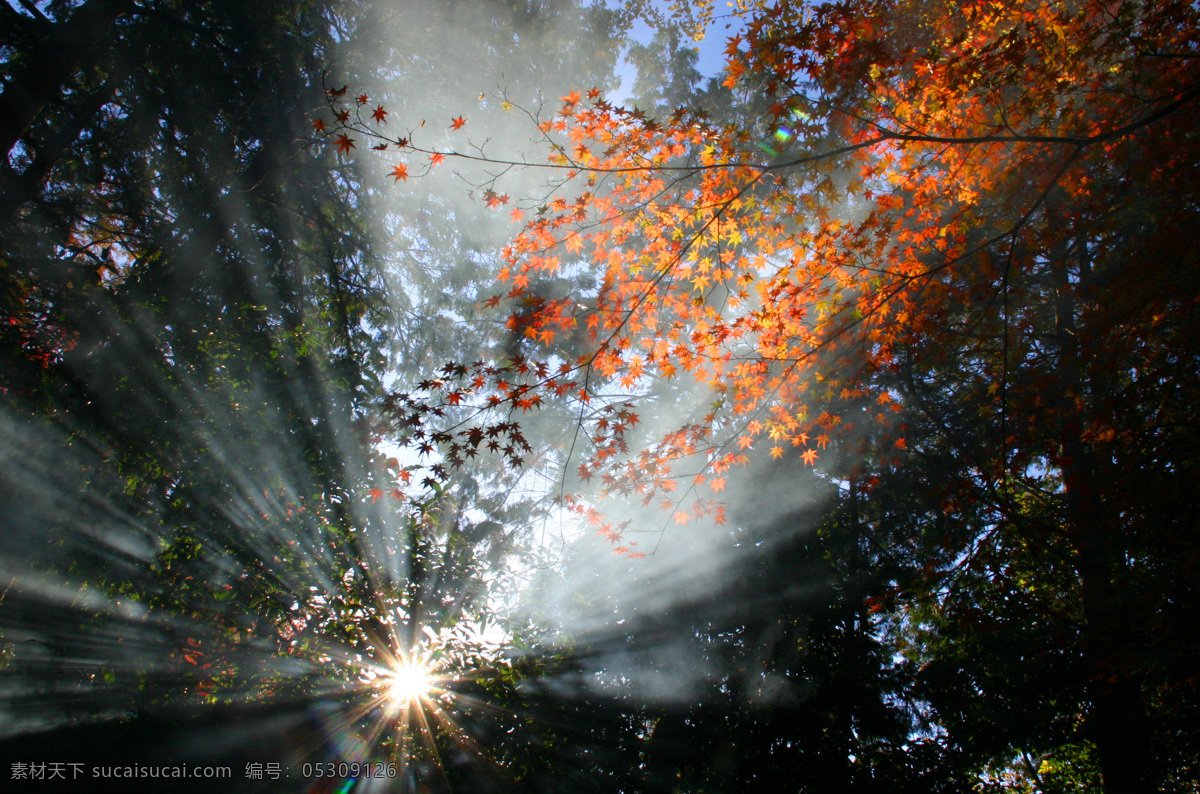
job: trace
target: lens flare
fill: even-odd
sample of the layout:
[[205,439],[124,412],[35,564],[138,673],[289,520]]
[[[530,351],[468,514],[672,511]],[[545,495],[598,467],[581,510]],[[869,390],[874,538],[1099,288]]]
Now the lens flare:
[[386,677],[386,695],[395,705],[402,705],[428,697],[431,692],[434,683],[431,671],[428,666],[415,660],[408,663],[401,664],[389,671]]

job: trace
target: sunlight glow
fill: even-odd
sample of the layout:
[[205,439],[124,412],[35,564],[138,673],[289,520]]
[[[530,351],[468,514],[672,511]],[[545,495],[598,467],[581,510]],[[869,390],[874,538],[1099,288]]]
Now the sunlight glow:
[[388,672],[387,697],[397,706],[428,697],[433,686],[433,680],[430,669],[424,664],[416,660],[406,663],[402,663]]

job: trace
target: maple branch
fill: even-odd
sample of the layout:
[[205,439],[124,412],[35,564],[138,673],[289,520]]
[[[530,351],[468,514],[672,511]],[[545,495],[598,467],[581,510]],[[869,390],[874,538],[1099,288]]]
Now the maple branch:
[[1050,192],[1054,188],[1070,166],[1084,150],[1084,146],[1077,146],[1073,152],[1067,157],[1063,164],[1049,181],[1044,189],[1017,222],[1007,230],[954,257],[949,258],[940,265],[928,269],[920,273],[901,277],[908,282],[934,274],[954,265],[969,257],[979,253],[1007,238],[1014,236],[1031,218],[1036,210],[1044,203]]
[[1126,136],[1158,121],[1172,114],[1200,96],[1200,82],[1186,90],[1174,101],[1147,116],[1107,132],[1089,136],[1017,135],[940,136],[894,132],[884,132],[876,142],[887,140],[896,140],[908,142],[962,144],[1001,143],[1040,143],[1070,145],[1081,148]]

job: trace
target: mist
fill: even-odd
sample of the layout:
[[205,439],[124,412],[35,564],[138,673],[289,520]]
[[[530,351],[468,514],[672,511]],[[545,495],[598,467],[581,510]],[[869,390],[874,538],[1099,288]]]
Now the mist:
[[1196,4],[837,4],[833,6],[545,0],[234,2],[23,0],[0,7],[0,548],[0,773],[17,789],[57,770],[76,782],[121,778],[135,790],[213,791],[740,791],[1192,791],[1199,766],[1194,632],[1196,323]]
[[[6,340],[15,356],[3,386],[3,659],[0,733],[18,755],[42,732],[57,731],[69,752],[82,753],[86,725],[120,724],[133,759],[165,759],[182,750],[198,759],[237,756],[248,736],[283,725],[280,759],[302,760],[313,742],[365,758],[374,742],[350,723],[388,711],[376,698],[358,712],[294,704],[331,702],[362,690],[361,678],[396,661],[363,638],[387,634],[402,653],[428,642],[449,656],[467,613],[484,613],[503,629],[466,628],[472,648],[492,647],[529,621],[552,657],[570,640],[598,648],[580,677],[552,674],[539,684],[579,698],[686,702],[728,673],[695,642],[650,625],[717,593],[752,557],[730,525],[656,531],[662,513],[611,505],[652,555],[630,562],[549,504],[571,459],[553,454],[531,472],[499,472],[500,460],[485,461],[441,498],[426,488],[403,500],[377,496],[396,483],[386,439],[372,428],[379,390],[407,391],[447,362],[493,358],[504,343],[505,307],[484,311],[501,250],[518,228],[508,210],[535,211],[555,189],[553,171],[460,160],[435,165],[396,143],[541,165],[548,152],[537,127],[570,91],[617,89],[621,42],[612,10],[413,2],[327,8],[319,50],[303,53],[285,30],[243,35],[258,9],[232,15],[236,41],[196,39],[196,52],[174,64],[161,60],[172,48],[135,20],[125,41],[93,56],[89,66],[118,86],[79,144],[59,157],[94,158],[98,176],[31,188],[7,218],[13,254],[34,286],[12,326],[33,329]],[[331,113],[328,92],[344,85],[386,112],[390,148],[376,153],[361,139],[350,157],[336,156],[310,125]],[[8,158],[17,175],[32,173],[46,149],[36,130]],[[159,726],[186,713],[192,727],[160,745],[151,738]],[[246,730],[225,738],[205,707],[249,722]],[[529,416],[529,433],[562,434],[562,416]],[[130,149],[126,159],[111,163],[91,142],[111,139]],[[206,62],[206,47],[236,52],[227,73]],[[807,500],[763,492],[776,514]],[[502,212],[484,205],[487,189],[512,198]],[[420,478],[436,460],[401,456]],[[649,438],[677,422],[669,413],[656,416]],[[51,24],[68,25],[69,9],[49,9]],[[364,635],[338,630],[339,620],[370,627]],[[388,178],[396,164],[408,165],[408,181]],[[277,25],[314,26],[302,13]],[[215,24],[200,13],[189,25]]]

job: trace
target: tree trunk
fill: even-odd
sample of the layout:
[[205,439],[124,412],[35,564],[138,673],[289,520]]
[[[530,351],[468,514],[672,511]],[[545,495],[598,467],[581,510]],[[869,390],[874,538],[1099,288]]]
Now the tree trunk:
[[1132,628],[1122,614],[1114,579],[1122,564],[1119,540],[1120,529],[1108,513],[1097,489],[1096,458],[1083,438],[1087,400],[1079,336],[1075,320],[1075,299],[1067,268],[1066,236],[1050,254],[1056,295],[1058,362],[1061,383],[1059,427],[1062,469],[1070,533],[1079,549],[1077,568],[1081,583],[1084,626],[1083,649],[1091,679],[1089,683],[1091,708],[1088,718],[1090,738],[1095,742],[1106,794],[1141,794],[1147,790],[1150,752],[1147,717],[1141,685],[1121,649]]

